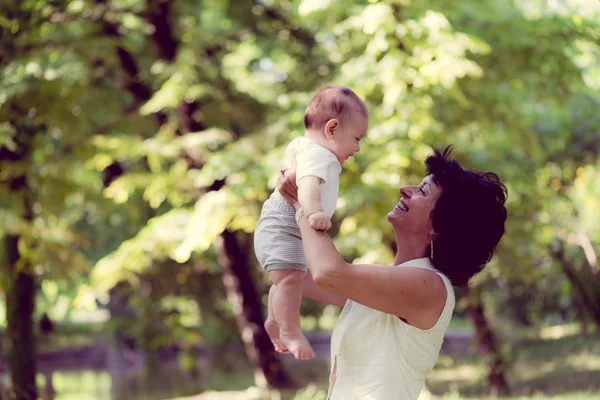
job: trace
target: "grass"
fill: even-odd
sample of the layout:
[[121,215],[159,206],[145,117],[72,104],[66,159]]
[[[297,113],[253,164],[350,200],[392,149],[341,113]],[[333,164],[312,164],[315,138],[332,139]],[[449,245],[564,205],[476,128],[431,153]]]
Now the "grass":
[[[543,394],[530,396],[506,397],[497,397],[493,400],[566,400],[598,400],[599,392],[573,392],[568,394],[553,396],[555,395],[549,395]],[[437,400],[478,400],[482,397],[467,397],[461,396],[456,393],[442,396],[434,398]],[[434,399],[430,395],[426,394],[420,397],[419,400],[423,400]]]
[[[523,399],[542,400],[596,400],[600,398],[600,337],[591,335],[586,338],[572,329],[555,329],[550,332],[539,335],[542,339],[527,338],[514,345],[510,351],[513,361],[507,375],[512,392],[511,397],[497,397],[498,400],[519,400]],[[427,383],[430,392],[423,391],[419,400],[475,400],[487,398],[487,387],[484,369],[479,356],[457,357],[441,356],[428,378]],[[215,371],[208,379],[208,387],[214,391],[237,389],[240,396],[235,398],[251,400],[265,399],[274,400],[325,400],[327,387],[328,363],[326,359],[310,362],[295,362],[286,358],[286,363],[289,371],[294,371],[294,378],[305,387],[294,393],[271,393],[267,395],[254,391],[241,391],[253,382],[248,369],[242,369],[222,380]],[[194,397],[195,400],[221,399],[216,392],[209,393]],[[232,392],[228,392],[222,399],[233,398]]]
[[[546,398],[555,398],[549,396],[563,396],[572,392],[583,391],[592,391],[597,399],[600,394],[600,337],[584,337],[580,335],[569,335],[554,339],[536,340],[530,339],[513,346],[510,353],[514,358],[507,376],[515,399],[521,397],[530,398],[539,394]],[[471,397],[480,398],[487,392],[484,370],[476,357],[460,358],[453,359],[447,356],[441,356],[435,368],[429,376],[428,383],[432,393],[459,393],[467,398]]]
[[[507,374],[512,391],[512,397],[498,397],[497,400],[595,400],[600,399],[600,335],[581,336],[578,325],[562,325],[537,329],[531,329],[510,333],[510,337],[517,340],[508,353],[512,359],[511,367]],[[200,387],[206,390],[201,395],[184,398],[199,400],[325,400],[328,385],[329,363],[328,354],[321,354],[319,358],[310,362],[296,362],[291,356],[283,359],[286,369],[302,389],[294,392],[273,392],[266,395],[254,388],[254,378],[248,362],[243,354],[227,354],[228,368],[215,366],[202,373]],[[419,400],[477,400],[486,398],[487,386],[482,362],[478,356],[459,357],[442,355],[428,378],[427,384],[430,392],[424,391]],[[84,399],[81,395],[82,385],[86,387],[89,399],[110,398],[110,386],[105,375],[92,374],[72,376],[69,372],[55,375],[54,383],[60,394],[57,400]],[[93,343],[101,331],[102,326],[69,325],[57,326],[51,343],[42,343],[42,348],[51,350]],[[132,393],[127,398],[134,399],[155,400],[198,393],[199,389],[186,386],[180,375],[169,378],[164,372],[159,387]],[[452,330],[467,331],[471,329],[469,322],[455,320]]]

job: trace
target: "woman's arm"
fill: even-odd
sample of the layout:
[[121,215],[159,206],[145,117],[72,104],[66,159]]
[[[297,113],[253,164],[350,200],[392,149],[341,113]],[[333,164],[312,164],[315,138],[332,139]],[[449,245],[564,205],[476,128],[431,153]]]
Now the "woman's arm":
[[401,317],[419,329],[429,329],[435,325],[444,307],[447,295],[444,283],[438,275],[431,271],[407,266],[397,267],[378,265],[356,265],[346,263],[335,247],[331,239],[326,233],[311,229],[306,218],[302,217],[299,222],[306,257],[316,285],[340,297],[350,299],[371,308]]
[[303,284],[303,296],[317,301],[338,306],[343,307],[347,299],[342,296],[336,294],[329,291],[323,289],[317,285],[314,281],[311,273],[309,268],[306,273]]
[[[324,232],[311,229],[305,216],[299,222],[306,257],[316,285],[322,289],[342,298],[353,300],[368,307],[401,317],[419,329],[429,329],[435,325],[443,309],[447,296],[445,285],[441,278],[434,272],[417,268],[374,265],[356,265],[346,263],[335,247],[330,237]],[[294,155],[292,155],[292,167],[283,177],[278,188],[281,193],[296,210],[300,208],[297,196],[297,188],[295,184],[295,172]]]
[[[324,232],[311,229],[307,218],[302,216],[298,223],[309,269],[317,286],[342,298],[353,300],[368,307],[403,318],[410,324],[420,329],[429,329],[434,326],[443,310],[447,298],[446,287],[436,272],[408,266],[396,267],[380,265],[362,265],[348,264],[338,252],[329,236]],[[283,174],[278,190],[297,211],[300,207],[295,171],[295,155],[293,154],[291,168]]]

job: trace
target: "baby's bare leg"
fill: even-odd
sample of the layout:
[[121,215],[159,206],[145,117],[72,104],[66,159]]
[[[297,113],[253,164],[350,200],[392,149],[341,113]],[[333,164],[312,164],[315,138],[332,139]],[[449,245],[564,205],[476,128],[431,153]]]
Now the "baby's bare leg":
[[273,311],[273,300],[274,294],[277,289],[274,283],[269,290],[268,301],[268,316],[265,322],[264,326],[274,346],[275,350],[281,353],[289,353],[289,350],[283,344],[280,339],[280,330],[275,318]]
[[272,300],[272,312],[279,327],[280,331],[279,337],[282,345],[294,355],[296,359],[306,360],[314,357],[315,355],[308,341],[301,331],[299,310],[301,305],[302,297],[302,285],[305,273],[301,271],[287,270],[274,270],[269,272],[271,280],[276,287],[273,293]]

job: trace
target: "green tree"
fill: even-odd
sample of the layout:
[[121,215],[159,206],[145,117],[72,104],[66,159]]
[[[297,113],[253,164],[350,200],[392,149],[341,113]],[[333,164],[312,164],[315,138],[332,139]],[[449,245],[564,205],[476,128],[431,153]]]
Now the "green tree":
[[[312,94],[327,82],[348,85],[367,101],[371,124],[361,153],[346,164],[332,233],[345,258],[359,262],[391,262],[394,250],[393,233],[383,217],[398,199],[398,185],[419,180],[424,172],[423,161],[433,143],[439,148],[454,142],[458,159],[469,167],[496,171],[507,184],[510,192],[508,231],[493,262],[473,284],[468,304],[488,364],[491,390],[506,391],[505,362],[493,336],[499,330],[494,317],[502,315],[530,322],[543,318],[572,318],[571,305],[580,303],[583,315],[596,320],[600,296],[594,280],[598,273],[596,251],[600,238],[595,222],[597,192],[591,189],[599,171],[598,158],[599,15],[591,0],[508,2],[497,0],[473,1],[319,1],[127,0],[51,1],[31,0],[8,3],[0,20],[0,149],[3,256],[2,282],[9,312],[9,351],[20,352],[12,364],[14,386],[18,393],[34,393],[34,305],[36,287],[76,287],[67,296],[105,295],[115,284],[129,282],[128,299],[141,323],[124,327],[147,352],[174,341],[223,343],[234,323],[252,363],[258,385],[289,386],[262,327],[261,296],[265,283],[252,254],[252,232],[262,204],[272,190],[285,145],[303,131],[303,112]],[[15,302],[14,294],[24,291],[27,301]],[[99,259],[89,283],[90,266]],[[559,279],[566,273],[571,286]]]

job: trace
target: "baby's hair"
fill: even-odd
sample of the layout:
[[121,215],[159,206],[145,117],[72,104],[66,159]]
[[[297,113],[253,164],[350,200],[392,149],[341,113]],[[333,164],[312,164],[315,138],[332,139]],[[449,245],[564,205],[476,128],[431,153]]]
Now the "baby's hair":
[[337,119],[341,122],[352,114],[357,112],[368,118],[368,111],[366,106],[362,100],[348,87],[335,85],[328,85],[319,90],[313,97],[310,102],[305,113],[304,122],[306,130],[310,129],[321,130],[330,119]]

